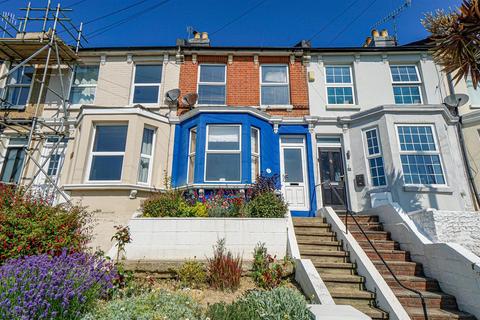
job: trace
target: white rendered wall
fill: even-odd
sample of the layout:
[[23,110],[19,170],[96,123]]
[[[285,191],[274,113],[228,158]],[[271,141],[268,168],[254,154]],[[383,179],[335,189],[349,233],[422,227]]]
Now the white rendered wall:
[[[240,254],[246,262],[253,260],[253,251],[257,243],[263,242],[271,255],[282,259],[287,254],[287,218],[266,219],[256,218],[132,218],[129,223],[131,234],[132,242],[126,246],[125,258],[129,260],[176,260],[197,258],[202,260],[213,255],[213,247],[219,239],[226,238],[226,248],[235,254]],[[111,249],[110,256],[114,256],[115,248]]]
[[478,256],[480,256],[480,212],[458,211],[449,211],[430,209],[425,210],[409,213],[407,214],[414,222],[421,232],[422,232],[433,242],[449,242],[458,244],[470,250]]

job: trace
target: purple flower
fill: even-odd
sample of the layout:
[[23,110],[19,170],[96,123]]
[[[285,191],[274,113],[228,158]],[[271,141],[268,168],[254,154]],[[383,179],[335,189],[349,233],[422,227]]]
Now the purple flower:
[[65,249],[60,255],[52,257],[46,254],[21,258],[7,261],[0,269],[0,319],[51,319],[78,318],[78,314],[85,312],[95,300],[106,295],[113,286],[116,270],[112,264],[98,257],[83,253],[68,254]]

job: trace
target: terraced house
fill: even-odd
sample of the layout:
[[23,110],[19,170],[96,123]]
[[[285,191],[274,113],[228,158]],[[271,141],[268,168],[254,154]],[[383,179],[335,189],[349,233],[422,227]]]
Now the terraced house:
[[[469,169],[464,161],[458,128],[459,118],[442,102],[452,91],[448,79],[433,62],[425,41],[399,46],[386,31],[379,33],[375,31],[362,48],[312,48],[307,40],[292,47],[220,47],[211,45],[207,33],[197,33],[193,39],[179,39],[175,45],[160,47],[114,47],[73,49],[65,44],[62,58],[68,63],[45,67],[39,59],[19,68],[14,53],[2,55],[2,107],[17,124],[3,129],[0,144],[1,181],[27,186],[44,195],[55,194],[51,200],[56,202],[73,201],[98,210],[97,243],[108,250],[114,224],[125,224],[148,196],[171,187],[206,194],[219,189],[245,190],[261,176],[279,175],[281,193],[287,202],[293,221],[288,240],[293,257],[311,259],[329,294],[337,304],[351,304],[374,319],[423,319],[425,315],[416,292],[403,288],[403,283],[423,292],[431,319],[474,319],[466,311],[479,316],[479,310],[466,291],[475,292],[474,259],[458,248],[430,249],[450,221],[462,227],[462,219],[468,219],[470,227],[479,219],[469,213],[476,205]],[[469,129],[476,116],[474,110],[464,116],[465,133],[469,142],[470,158],[477,162],[474,129]],[[36,133],[38,139],[24,139],[32,121],[42,121],[44,130]],[[440,266],[448,266],[456,277],[463,276],[464,284],[458,287]],[[456,89],[470,92],[473,110],[477,97],[467,82]],[[61,118],[68,134],[60,134],[53,128]],[[357,225],[348,220],[352,212],[362,212]],[[453,262],[437,263],[450,254],[460,266],[452,267]],[[471,251],[479,250],[478,240],[472,234]],[[10,45],[27,42],[28,38],[10,40]],[[403,282],[399,284],[390,269],[396,271]],[[58,96],[62,90],[68,97],[67,103]],[[33,164],[44,169],[34,174]],[[466,245],[460,237],[451,241]],[[465,236],[467,227],[457,233]],[[459,230],[446,230],[451,236]],[[387,259],[391,268],[383,264]]]

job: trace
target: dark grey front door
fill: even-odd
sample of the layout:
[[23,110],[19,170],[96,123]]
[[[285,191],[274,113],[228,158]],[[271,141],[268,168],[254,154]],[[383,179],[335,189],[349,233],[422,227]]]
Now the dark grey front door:
[[[345,209],[344,203],[346,203],[345,194],[344,171],[342,153],[341,148],[326,148],[319,148],[319,162],[322,187],[321,186],[322,192],[323,206],[330,206],[336,209]],[[336,193],[331,189],[335,187]]]

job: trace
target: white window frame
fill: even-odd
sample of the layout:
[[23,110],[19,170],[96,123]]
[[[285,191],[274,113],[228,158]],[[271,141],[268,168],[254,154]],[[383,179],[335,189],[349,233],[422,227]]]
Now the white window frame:
[[[259,71],[260,93],[259,97],[260,99],[260,106],[286,106],[291,105],[291,91],[290,84],[289,65],[287,64],[271,64],[265,63],[260,65]],[[262,104],[262,90],[263,86],[271,86],[269,87],[278,86],[284,86],[287,85],[288,91],[288,102],[285,104],[270,104],[266,105]],[[286,69],[286,76],[287,82],[285,83],[263,83],[262,71],[264,66],[276,66],[285,67]]]
[[[347,64],[343,65],[339,64],[330,64],[324,66],[324,71],[325,79],[324,77],[325,85],[325,94],[327,106],[328,105],[343,106],[341,105],[349,106],[356,105],[356,101],[354,83],[352,66]],[[352,89],[352,93],[353,103],[349,104],[347,103],[339,104],[333,103],[329,103],[328,98],[328,88],[330,87],[349,87]],[[327,67],[348,67],[349,69],[351,82],[349,83],[328,83],[327,80]]]
[[261,162],[260,158],[261,150],[261,144],[260,146],[261,140],[261,136],[260,138],[261,130],[255,126],[251,126],[250,131],[250,141],[251,143],[252,136],[252,132],[255,131],[257,132],[257,138],[258,152],[255,152],[251,144],[251,167],[252,165],[251,179],[252,183],[257,181],[256,180],[256,174],[254,174],[253,169],[253,158],[256,158],[258,162],[258,175],[262,174],[261,173]]
[[[446,175],[444,163],[437,137],[435,126],[434,124],[428,124],[418,123],[414,124],[410,123],[395,123],[395,133],[397,137],[398,150],[399,152],[398,159],[402,173],[403,181],[404,185],[413,186],[422,186],[443,187],[448,186],[447,175]],[[406,183],[404,178],[403,167],[401,159],[401,155],[437,155],[440,161],[442,172],[443,177],[445,182],[444,184],[424,184]],[[398,127],[430,127],[432,131],[432,134],[436,150],[434,151],[420,151],[412,150],[408,151],[401,150],[401,145],[400,136],[398,131]]]
[[[90,142],[88,164],[86,174],[85,181],[92,184],[121,183],[123,180],[125,157],[127,146],[128,134],[129,126],[128,122],[116,122],[108,123],[102,122],[98,122],[93,124],[92,133],[92,138]],[[123,125],[127,126],[127,132],[125,146],[125,150],[122,152],[118,151],[112,152],[97,152],[99,151],[94,152],[93,148],[95,141],[98,126],[119,126]],[[93,157],[94,155],[101,156],[116,156],[120,155],[124,157],[123,158],[122,167],[119,180],[90,180],[90,176]]]
[[[238,124],[208,124],[206,130],[206,143],[205,150],[204,173],[204,182],[215,182],[219,183],[232,182],[241,182],[242,176],[242,125]],[[207,157],[209,153],[214,154],[240,154],[240,164],[239,162],[240,168],[240,180],[206,180],[207,164]],[[234,126],[239,128],[239,150],[210,150],[208,147],[208,142],[209,134],[211,126],[227,126],[232,127]]]
[[[32,77],[32,80],[30,84],[17,84],[9,85],[8,83],[9,77],[5,78],[4,88],[3,86],[2,100],[5,100],[7,97],[8,88],[13,88],[20,87],[24,88],[28,87],[29,92],[27,98],[25,105],[16,105],[12,104],[11,106],[3,107],[3,105],[0,109],[9,109],[7,108],[12,107],[14,108],[11,110],[22,109],[17,107],[23,107],[23,108],[27,106],[30,100],[32,92],[32,88],[35,81],[37,70],[34,66],[24,65],[21,67],[23,76],[25,67],[32,67],[34,70]],[[18,65],[16,64],[12,64],[8,67],[8,71],[10,71],[15,67]]]
[[[386,173],[385,164],[385,160],[383,156],[383,152],[381,142],[381,140],[378,127],[369,127],[362,130],[362,137],[364,148],[366,163],[368,169],[367,174],[368,180],[372,188],[382,188],[388,185],[388,178]],[[373,178],[371,174],[370,159],[378,158],[381,157],[382,159],[384,172],[385,184],[376,186],[373,183]],[[368,143],[367,132],[376,130],[376,134],[378,143],[378,149],[379,149],[378,153],[373,154],[369,154],[368,147]]]
[[[394,87],[398,86],[399,87],[411,87],[415,86],[418,87],[420,96],[420,103],[411,103],[414,105],[419,105],[423,104],[424,99],[422,89],[423,83],[419,73],[418,66],[415,64],[391,64],[389,65],[389,69],[392,85],[392,92],[394,99],[394,103],[398,105],[409,105],[407,104],[397,104],[395,101]],[[393,78],[392,67],[414,67],[415,69],[418,81],[394,81]]]
[[[227,98],[227,65],[222,63],[201,63],[198,68],[197,81],[197,92],[199,95],[199,89],[200,85],[219,86],[224,86],[225,88],[225,94],[224,98],[225,102],[224,104],[202,104],[198,103],[198,106],[226,106],[227,102],[226,100]],[[202,66],[224,66],[224,81],[223,83],[219,82],[202,82],[200,81],[201,71]]]
[[[195,180],[195,175],[196,159],[196,150],[191,150],[192,144],[191,146],[192,138],[192,132],[194,131],[196,132],[195,137],[195,149],[196,149],[198,136],[198,130],[197,126],[195,126],[189,129],[188,148],[187,169],[187,184],[193,184]],[[190,176],[190,162],[192,157],[195,157],[195,159],[193,163],[193,172],[192,179],[191,182],[189,178]],[[205,170],[206,168],[206,158],[205,160]]]
[[[152,174],[153,168],[153,163],[155,151],[156,138],[157,134],[157,128],[152,126],[146,125],[143,127],[142,134],[142,141],[140,145],[140,156],[138,161],[137,176],[137,183],[141,185],[150,185],[151,183]],[[151,155],[146,154],[142,153],[143,135],[144,129],[148,129],[153,131],[152,146]],[[140,182],[138,178],[138,173],[140,169],[140,162],[142,158],[146,158],[149,159],[149,166],[148,170],[147,181],[145,182]]]
[[[90,88],[94,87],[95,88],[94,101],[90,104],[73,104],[72,102],[71,106],[76,107],[78,107],[82,105],[94,105],[97,94],[97,88],[99,79],[100,69],[100,65],[98,65],[98,69],[97,82],[95,85],[90,84],[86,85],[85,84],[75,85],[74,82],[78,66],[77,64],[74,69],[73,74],[70,80],[70,89],[68,93],[68,98],[71,103],[70,98],[72,93],[72,89],[76,87],[81,88]],[[89,66],[97,66],[97,64],[93,64],[82,65],[86,67]]]
[[[164,75],[165,71],[164,68],[164,64],[160,62],[134,62],[130,91],[131,91],[129,102],[130,102],[130,105],[139,104],[146,106],[155,106],[161,104],[162,89],[162,85],[164,81]],[[136,84],[135,81],[136,70],[138,65],[147,66],[152,66],[161,65],[161,75],[159,83],[142,83]],[[142,103],[134,102],[135,86],[158,86],[159,88],[158,93],[157,102],[146,103]]]

